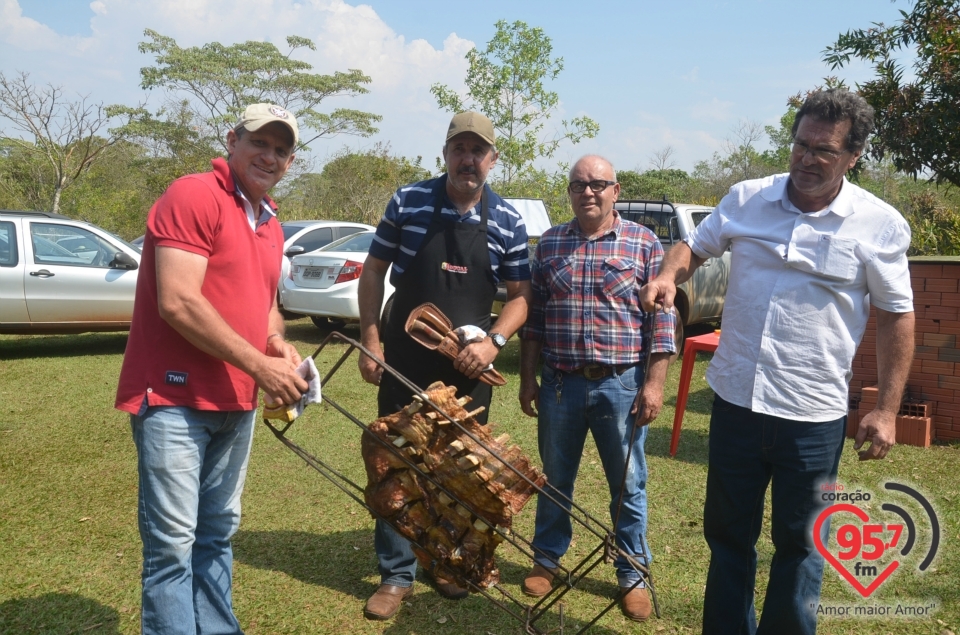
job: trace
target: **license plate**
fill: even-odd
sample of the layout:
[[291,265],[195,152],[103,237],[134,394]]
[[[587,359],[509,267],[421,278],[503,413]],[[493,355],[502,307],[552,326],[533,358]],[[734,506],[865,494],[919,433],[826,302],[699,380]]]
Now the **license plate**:
[[327,269],[323,267],[305,267],[301,276],[305,279],[319,279],[323,277]]

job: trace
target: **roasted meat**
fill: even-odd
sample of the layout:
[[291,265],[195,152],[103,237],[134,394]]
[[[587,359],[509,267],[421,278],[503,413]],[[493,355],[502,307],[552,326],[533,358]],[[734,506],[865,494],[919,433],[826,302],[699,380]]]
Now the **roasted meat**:
[[[487,426],[479,425],[474,417],[483,410],[469,412],[464,408],[470,401],[469,397],[457,399],[454,388],[437,382],[426,389],[427,399],[437,405],[439,412],[418,396],[402,411],[378,419],[368,426],[369,434],[363,434],[361,448],[368,479],[365,494],[366,503],[414,544],[414,551],[423,567],[445,579],[452,579],[462,586],[487,588],[500,581],[493,555],[502,538],[493,528],[510,529],[514,515],[520,511],[538,487],[545,485],[546,477],[529,462],[517,445],[507,447],[508,435],[492,438]],[[477,439],[478,443],[439,411],[444,412]]]

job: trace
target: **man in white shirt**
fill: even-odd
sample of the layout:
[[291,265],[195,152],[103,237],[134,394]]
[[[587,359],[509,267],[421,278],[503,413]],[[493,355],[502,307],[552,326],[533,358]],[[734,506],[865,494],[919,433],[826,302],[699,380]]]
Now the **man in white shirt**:
[[[796,115],[789,173],[737,184],[695,232],[666,255],[659,277],[641,289],[641,300],[648,311],[656,301],[672,307],[676,287],[709,257],[720,257],[729,247],[732,259],[720,344],[706,376],[716,395],[711,420],[704,531],[711,553],[704,603],[703,634],[814,634],[824,561],[813,546],[811,528],[824,503],[815,495],[823,483],[835,482],[843,443],[852,361],[873,305],[877,314],[879,397],[877,408],[862,418],[855,442],[861,460],[882,459],[894,444],[896,416],[914,353],[914,315],[906,252],[910,242],[910,227],[896,210],[845,179],[844,174],[855,165],[873,128],[873,110],[859,95],[832,88],[811,94]],[[771,481],[774,555],[759,629],[753,602],[757,559],[755,545],[761,531],[765,490]]]

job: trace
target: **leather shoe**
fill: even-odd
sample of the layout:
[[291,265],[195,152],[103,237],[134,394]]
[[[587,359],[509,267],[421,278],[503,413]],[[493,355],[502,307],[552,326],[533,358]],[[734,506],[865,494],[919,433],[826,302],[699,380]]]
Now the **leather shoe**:
[[457,600],[465,598],[469,595],[469,590],[461,587],[451,581],[439,577],[431,576],[434,587],[439,594],[446,599]]
[[364,614],[368,619],[377,620],[385,620],[389,619],[395,615],[401,606],[403,600],[413,594],[413,585],[407,587],[403,587],[386,584],[381,584],[375,593],[370,597],[365,606],[364,610]]
[[621,608],[624,615],[631,620],[640,622],[645,621],[649,618],[651,611],[651,602],[646,588],[636,587],[628,591],[626,587],[620,590],[625,594],[621,599]]
[[524,580],[521,589],[524,594],[531,597],[539,598],[544,596],[552,590],[552,583],[558,569],[551,569],[536,563]]

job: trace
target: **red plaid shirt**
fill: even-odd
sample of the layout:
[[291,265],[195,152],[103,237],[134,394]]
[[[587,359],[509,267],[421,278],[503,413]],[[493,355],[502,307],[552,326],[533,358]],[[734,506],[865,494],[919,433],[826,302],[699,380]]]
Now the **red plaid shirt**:
[[639,288],[657,275],[663,256],[663,249],[657,237],[642,225],[622,220],[614,210],[615,220],[612,229],[590,240],[581,231],[577,220],[551,228],[543,234],[536,251],[536,262],[531,263],[533,300],[526,323],[521,331],[522,339],[543,341],[542,354],[545,362],[558,370],[570,371],[592,363],[611,365],[633,364],[641,361],[648,350],[654,353],[674,352],[675,313],[656,313],[652,343],[643,342],[643,323],[645,315],[640,306]]

